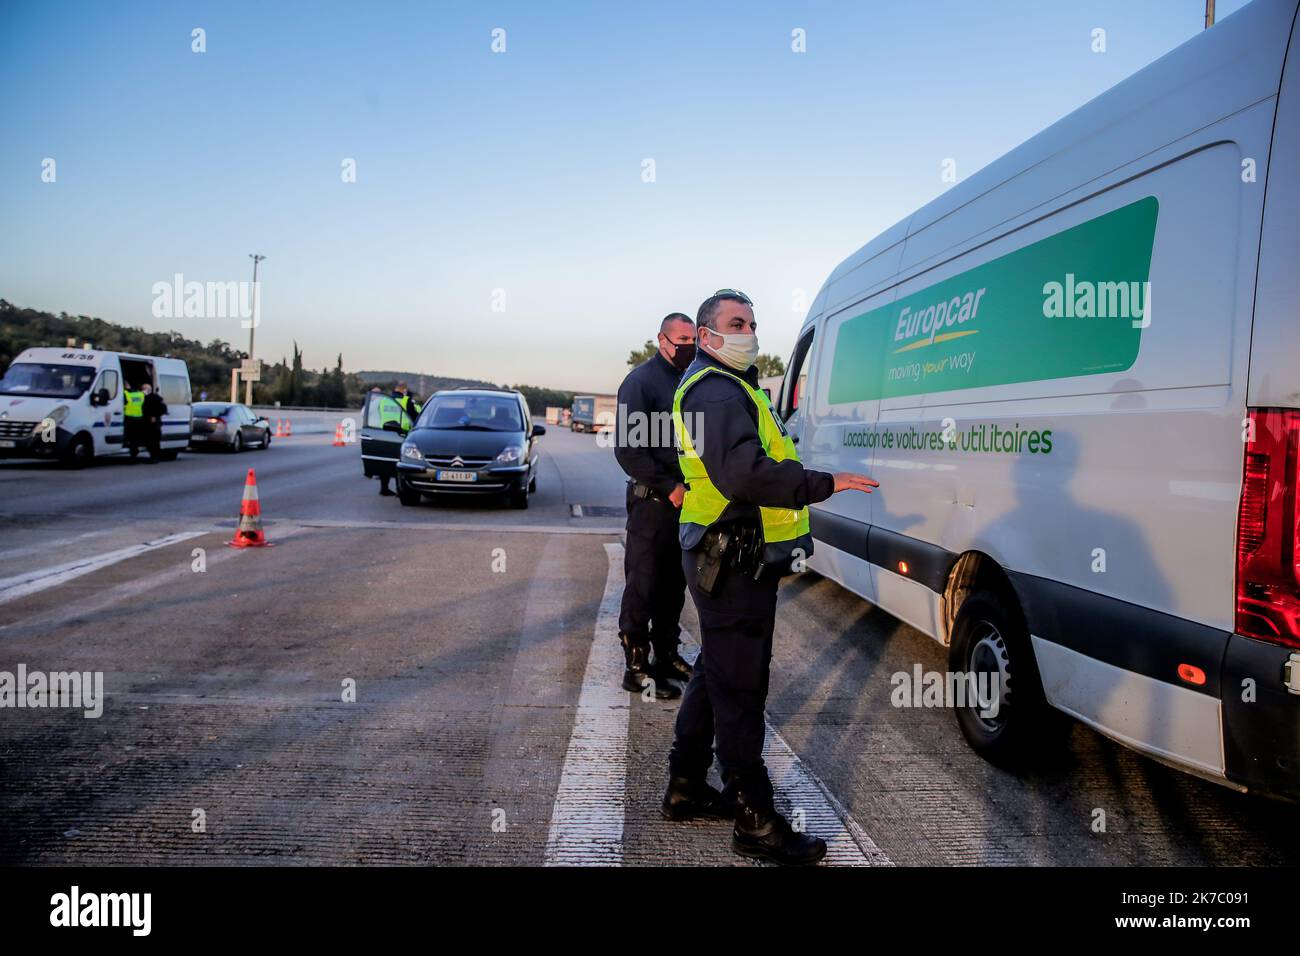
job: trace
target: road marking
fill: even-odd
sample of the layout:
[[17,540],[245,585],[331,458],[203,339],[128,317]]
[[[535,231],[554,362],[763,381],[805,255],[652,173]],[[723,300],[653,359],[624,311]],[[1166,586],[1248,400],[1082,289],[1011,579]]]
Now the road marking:
[[[620,689],[624,662],[618,639],[618,618],[623,588],[622,544],[606,543],[607,578],[568,747],[555,800],[545,858],[546,865],[621,865],[626,801],[626,751],[630,712],[628,692]],[[777,806],[789,819],[802,812],[804,830],[826,839],[828,848],[825,864],[841,866],[893,865],[887,857],[811,769],[804,764],[765,715],[766,737],[763,756],[773,782]],[[682,633],[684,655],[694,661],[700,647],[686,631]]]
[[[825,840],[828,848],[823,865],[846,866],[893,866],[892,861],[872,840],[818,776],[804,764],[773,725],[765,712],[766,734],[763,757],[773,784],[777,808],[789,819],[802,809],[804,830]],[[694,663],[701,647],[687,631],[682,630],[682,656]]]
[[[618,537],[624,533],[623,519],[607,519],[615,523],[605,526],[583,527],[508,523],[513,519],[503,515],[500,523],[489,523],[390,521],[355,519],[320,519],[291,517],[277,520],[291,521],[300,526],[313,528],[422,530],[440,532],[513,533],[529,533]],[[186,514],[165,514],[149,513],[150,520],[201,521],[213,521],[212,530],[217,531],[230,528],[237,524],[237,520],[224,520],[214,516]],[[68,513],[42,513],[42,517],[76,520],[102,518],[102,515],[72,512]],[[0,518],[20,513],[0,511]]]
[[171,534],[155,540],[98,555],[28,572],[0,580],[0,605],[62,584],[82,576],[150,551],[203,535],[206,531],[192,531]]
[[101,536],[112,533],[113,529],[103,529],[83,533],[64,538],[42,541],[40,545],[27,546],[0,551],[0,560],[9,560],[17,557],[35,554],[48,553],[53,550],[92,537]]
[[618,639],[618,619],[623,585],[621,544],[605,543],[608,570],[574,722],[555,799],[545,855],[546,866],[598,865],[617,866],[622,863],[625,804],[626,753],[630,708],[629,693],[621,688],[624,661]]

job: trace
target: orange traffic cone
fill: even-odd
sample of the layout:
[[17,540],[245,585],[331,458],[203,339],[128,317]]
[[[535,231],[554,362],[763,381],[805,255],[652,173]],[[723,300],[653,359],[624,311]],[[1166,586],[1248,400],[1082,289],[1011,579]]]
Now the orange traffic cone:
[[343,425],[341,421],[336,427],[335,436],[333,442],[333,446],[343,446],[347,444],[345,440]]
[[236,548],[272,546],[271,542],[267,541],[263,532],[260,514],[260,505],[256,483],[254,469],[249,468],[241,504],[239,524],[234,539],[227,544]]
[[285,418],[285,428],[283,437],[292,437],[292,433],[291,420]]
[[273,437],[285,437],[284,424],[283,419],[277,418],[275,431]]

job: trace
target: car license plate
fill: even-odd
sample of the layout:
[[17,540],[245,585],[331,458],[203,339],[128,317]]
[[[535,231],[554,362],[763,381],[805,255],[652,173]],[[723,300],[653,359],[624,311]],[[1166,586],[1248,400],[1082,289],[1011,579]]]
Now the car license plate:
[[477,473],[473,471],[445,470],[438,470],[435,474],[436,480],[443,481],[468,482],[474,482],[477,478]]
[[16,442],[9,440],[0,440],[0,448],[12,448],[16,447]]

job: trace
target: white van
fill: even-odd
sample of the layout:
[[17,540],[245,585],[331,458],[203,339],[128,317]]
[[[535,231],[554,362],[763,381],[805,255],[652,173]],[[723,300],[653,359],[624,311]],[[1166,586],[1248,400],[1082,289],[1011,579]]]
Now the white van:
[[164,459],[172,459],[189,443],[191,431],[191,391],[187,367],[183,360],[76,348],[31,348],[20,353],[0,379],[0,458],[58,458],[72,466],[83,466],[99,456],[124,452],[123,397],[124,387],[151,384],[167,404],[160,446]]
[[808,467],[866,472],[881,483],[872,496],[837,496],[812,508],[813,568],[948,646],[950,672],[995,674],[1005,692],[995,709],[983,698],[956,710],[969,744],[995,762],[1033,759],[1073,717],[1138,751],[1236,788],[1300,797],[1300,174],[1300,52],[1296,0],[1257,0],[1026,142],[882,234],[842,263],[822,286],[797,341],[778,404]]

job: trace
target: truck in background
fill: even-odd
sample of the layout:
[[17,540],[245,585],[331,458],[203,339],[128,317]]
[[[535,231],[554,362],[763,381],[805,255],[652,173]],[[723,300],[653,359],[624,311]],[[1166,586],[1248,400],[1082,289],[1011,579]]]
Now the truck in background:
[[617,398],[612,395],[577,395],[573,401],[570,427],[573,432],[590,432],[613,427],[616,418]]

